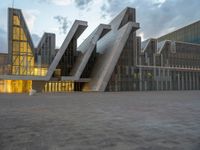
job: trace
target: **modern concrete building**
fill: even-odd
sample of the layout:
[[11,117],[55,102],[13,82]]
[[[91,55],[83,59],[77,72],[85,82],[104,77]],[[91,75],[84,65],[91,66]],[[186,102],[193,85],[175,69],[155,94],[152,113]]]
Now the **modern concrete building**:
[[[133,91],[156,90],[200,90],[200,46],[198,40],[200,34],[195,35],[195,40],[188,40],[186,36],[190,33],[186,34],[180,30],[174,32],[172,36],[166,36],[156,39],[151,39],[141,42],[141,38],[136,36],[136,32],[139,28],[139,23],[136,22],[136,13],[134,8],[126,8],[108,24],[100,24],[78,48],[77,45],[77,40],[87,27],[87,22],[78,20],[75,21],[59,50],[55,50],[55,34],[45,32],[37,47],[34,47],[32,40],[21,10],[9,8],[8,42],[9,50],[8,54],[0,56],[1,61],[0,72],[0,93],[18,93],[29,92],[32,88],[39,92],[58,92],[81,91]],[[193,29],[200,31],[199,22]],[[171,38],[174,37],[185,37],[183,38]]]

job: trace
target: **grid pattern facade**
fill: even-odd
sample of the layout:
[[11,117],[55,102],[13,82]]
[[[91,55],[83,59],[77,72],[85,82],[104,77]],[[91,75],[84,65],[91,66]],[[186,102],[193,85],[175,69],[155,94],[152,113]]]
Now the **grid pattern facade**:
[[19,14],[12,10],[11,11],[11,16],[9,20],[10,21],[9,25],[11,25],[11,28],[9,29],[13,29],[9,32],[12,32],[10,38],[9,45],[11,46],[10,51],[12,58],[11,56],[12,74],[15,75],[34,75],[34,58],[33,49],[31,48],[30,41],[27,36],[26,34],[25,27],[25,22],[23,22],[22,18]]
[[[166,41],[161,50],[157,50],[157,48],[153,46],[158,44],[156,40],[150,40],[149,45],[145,50],[139,54],[139,59],[140,59],[139,63],[137,67],[139,69],[140,79],[140,91],[149,90],[200,90],[200,53],[199,48],[200,50],[200,45],[194,44],[189,43],[179,42]],[[153,55],[153,64],[147,63]],[[148,55],[148,53],[152,53],[152,55]]]
[[35,56],[37,64],[42,66],[47,67],[51,64],[55,55],[55,34],[47,33],[45,33],[37,48],[37,52]]
[[179,41],[192,43],[196,43],[200,44],[200,21],[196,22],[192,24],[175,31],[171,33],[165,35],[159,38],[158,39],[159,43],[161,41],[168,40]]

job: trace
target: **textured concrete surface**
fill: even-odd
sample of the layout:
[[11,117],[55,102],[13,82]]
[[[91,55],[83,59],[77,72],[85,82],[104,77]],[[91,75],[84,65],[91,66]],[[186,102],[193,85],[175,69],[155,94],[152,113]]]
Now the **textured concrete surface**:
[[200,150],[200,91],[183,91],[181,92],[137,92],[115,93],[86,93],[50,94],[30,96],[26,95],[0,95],[0,150]]

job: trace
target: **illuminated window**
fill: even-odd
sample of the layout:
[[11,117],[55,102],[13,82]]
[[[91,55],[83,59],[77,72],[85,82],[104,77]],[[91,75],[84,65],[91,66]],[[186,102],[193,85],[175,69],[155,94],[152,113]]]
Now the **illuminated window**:
[[30,92],[30,91],[32,88],[32,81],[30,80],[26,81],[22,80],[0,80],[0,93],[26,93]]
[[19,16],[14,15],[13,18],[13,24],[16,25],[20,25],[20,21],[18,17]]
[[20,40],[27,41],[27,39],[24,32],[22,28],[20,30],[21,35],[20,33]]
[[20,23],[20,20],[18,16],[14,15],[13,14],[13,19],[12,32],[13,30],[12,39],[12,60],[12,74],[17,75],[34,75],[34,55],[30,45],[28,40],[27,42],[27,38],[23,27]]
[[19,42],[15,41],[13,41],[13,52],[19,52]]
[[20,32],[20,28],[18,27],[13,27],[13,39],[15,40],[19,40]]
[[43,91],[46,92],[70,92],[74,91],[74,82],[70,81],[63,81],[55,82],[57,81],[51,82],[52,81],[48,82],[47,82],[44,87]]

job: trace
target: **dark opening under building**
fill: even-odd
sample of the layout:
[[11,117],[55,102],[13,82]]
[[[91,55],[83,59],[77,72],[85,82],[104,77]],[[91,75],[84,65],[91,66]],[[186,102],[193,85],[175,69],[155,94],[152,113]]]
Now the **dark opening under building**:
[[200,90],[200,21],[156,39],[151,38],[141,43],[141,38],[136,36],[136,32],[139,28],[139,23],[136,22],[136,13],[134,8],[126,8],[108,24],[100,24],[78,48],[77,45],[77,40],[87,27],[87,22],[78,20],[75,21],[61,46],[57,51],[55,48],[55,34],[51,33],[44,33],[37,47],[33,44],[31,37],[21,10],[17,9],[9,8],[8,25],[8,54],[0,54],[0,93],[20,93],[29,92],[32,88],[38,92],[59,92],[82,91],[134,91],[157,90]]

